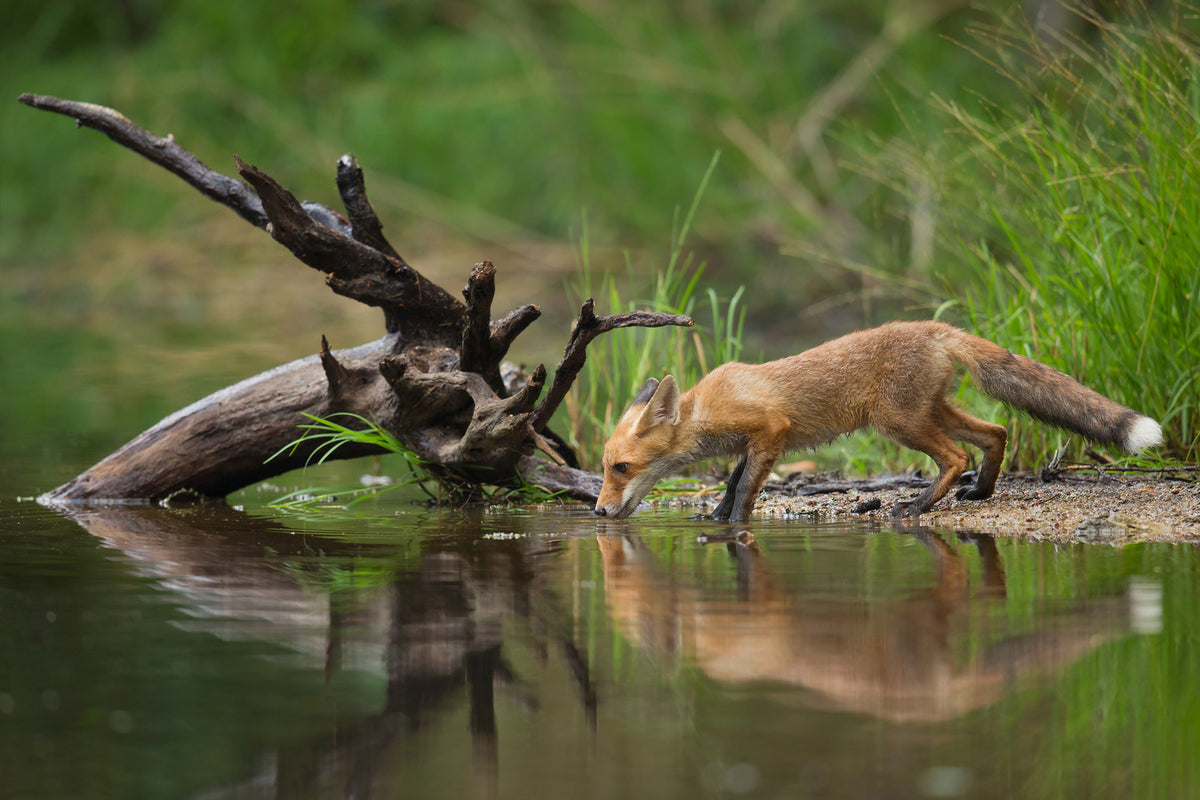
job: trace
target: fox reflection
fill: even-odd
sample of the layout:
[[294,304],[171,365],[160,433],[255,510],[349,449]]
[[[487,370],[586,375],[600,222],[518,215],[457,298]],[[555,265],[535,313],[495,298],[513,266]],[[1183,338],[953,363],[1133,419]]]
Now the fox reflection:
[[1004,639],[1000,628],[994,644],[972,654],[966,636],[989,637],[988,603],[1001,602],[1005,594],[1004,569],[992,538],[978,537],[973,541],[982,559],[983,587],[972,591],[964,560],[940,535],[922,530],[916,534],[931,552],[938,574],[933,588],[900,600],[856,601],[831,599],[784,587],[754,544],[729,544],[738,566],[738,596],[714,592],[656,567],[652,553],[635,536],[600,534],[597,539],[602,559],[608,610],[619,632],[664,661],[690,663],[718,682],[770,681],[797,686],[814,692],[811,704],[868,714],[894,721],[942,721],[995,702],[1027,678],[1052,673],[1076,661],[1099,644],[1123,632],[1115,598],[1094,604],[1083,612],[1063,616],[1036,633]]

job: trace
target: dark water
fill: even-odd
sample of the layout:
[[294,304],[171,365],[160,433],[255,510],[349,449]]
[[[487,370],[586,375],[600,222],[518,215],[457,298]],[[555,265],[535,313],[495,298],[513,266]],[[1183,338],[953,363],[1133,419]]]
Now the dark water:
[[636,516],[629,524],[599,523],[582,511],[423,511],[398,502],[353,514],[127,507],[57,511],[7,501],[0,510],[0,796],[8,798],[609,797],[1200,797],[1200,554],[1191,547],[1063,548],[928,529],[789,522],[755,525],[752,541],[700,541],[697,533],[719,531],[669,514]]

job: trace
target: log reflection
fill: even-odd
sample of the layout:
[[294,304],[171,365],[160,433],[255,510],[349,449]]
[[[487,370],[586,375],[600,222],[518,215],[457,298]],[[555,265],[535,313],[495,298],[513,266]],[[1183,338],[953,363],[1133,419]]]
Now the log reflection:
[[596,725],[596,695],[586,658],[557,617],[561,604],[539,578],[533,564],[539,555],[555,550],[556,544],[521,538],[478,546],[480,524],[466,515],[437,523],[438,536],[422,540],[419,553],[407,552],[384,569],[385,577],[374,585],[352,588],[317,583],[320,575],[306,574],[304,566],[348,562],[360,556],[388,562],[389,547],[338,542],[334,537],[296,534],[275,522],[222,507],[183,512],[144,506],[77,506],[58,509],[123,556],[140,574],[152,578],[186,605],[191,617],[180,626],[230,639],[277,643],[293,654],[284,659],[289,665],[323,670],[327,678],[347,669],[374,673],[386,679],[386,693],[378,714],[342,720],[334,731],[266,757],[262,773],[214,791],[211,797],[236,796],[248,786],[274,785],[276,797],[310,796],[315,786],[340,786],[347,796],[369,797],[382,772],[397,771],[386,753],[465,703],[480,796],[490,796],[496,789],[498,740],[496,687],[503,687],[504,701],[535,710],[539,698],[505,658],[503,621],[516,618],[535,634],[544,661],[552,653],[576,687],[587,725]]

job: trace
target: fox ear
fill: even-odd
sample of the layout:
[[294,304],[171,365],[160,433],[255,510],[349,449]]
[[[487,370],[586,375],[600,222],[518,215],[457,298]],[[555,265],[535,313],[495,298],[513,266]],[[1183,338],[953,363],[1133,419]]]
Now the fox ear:
[[631,408],[648,403],[653,396],[660,383],[658,379],[652,377],[647,379],[631,403]]
[[[652,395],[641,412],[635,427],[635,434],[640,435],[659,425],[666,423],[674,426],[679,422],[680,414],[680,396],[677,384],[671,375],[666,375],[654,390]],[[649,385],[649,380],[643,388],[643,393]]]

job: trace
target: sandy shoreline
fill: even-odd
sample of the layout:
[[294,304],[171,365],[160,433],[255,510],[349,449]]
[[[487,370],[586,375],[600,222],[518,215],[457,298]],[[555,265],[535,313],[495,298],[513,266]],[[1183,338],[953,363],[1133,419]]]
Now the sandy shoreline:
[[[1086,472],[1065,473],[1048,482],[1035,474],[1004,474],[998,482],[995,494],[988,500],[956,502],[949,496],[921,517],[922,524],[1044,541],[1079,542],[1119,546],[1142,541],[1200,544],[1200,483],[1169,475],[1123,474]],[[890,518],[890,509],[896,501],[914,497],[920,490],[914,487],[869,489],[857,488],[835,493],[801,494],[805,485],[829,480],[830,476],[809,476],[803,479],[768,484],[756,507],[754,516],[817,516],[825,518]],[[879,509],[857,513],[865,505],[873,505],[877,498]],[[715,492],[705,498],[714,503],[720,496]]]

